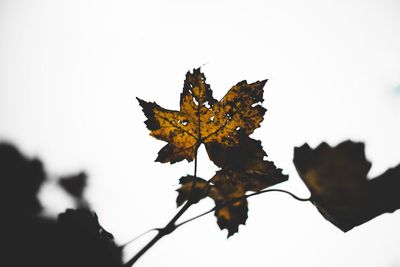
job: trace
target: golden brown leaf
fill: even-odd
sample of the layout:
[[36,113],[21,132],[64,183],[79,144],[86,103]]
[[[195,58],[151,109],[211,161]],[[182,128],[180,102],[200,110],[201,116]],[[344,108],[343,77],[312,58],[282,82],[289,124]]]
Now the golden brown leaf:
[[[217,171],[215,175],[211,178],[209,182],[200,178],[196,178],[195,188],[192,194],[195,202],[208,196],[214,200],[216,207],[222,206],[216,209],[215,214],[217,218],[217,222],[220,228],[228,230],[228,237],[237,232],[240,224],[244,225],[247,219],[248,205],[247,200],[243,198],[248,191],[259,191],[267,187],[287,180],[287,175],[282,175],[281,170],[274,167],[276,172],[271,172],[271,176],[265,175],[256,175],[250,172],[226,170]],[[177,205],[180,206],[187,200],[191,192],[193,181],[193,176],[187,176],[180,179],[181,186],[178,190]]]
[[354,227],[364,223],[385,212],[392,212],[400,207],[400,196],[399,192],[400,184],[400,165],[371,180],[367,180],[367,174],[372,164],[366,160],[363,143],[356,143],[347,141],[340,144],[335,147],[331,147],[325,143],[323,143],[313,150],[306,144],[299,148],[295,148],[294,155],[294,163],[299,174],[311,193],[313,203],[325,218],[343,231],[348,231]]
[[[180,110],[176,111],[164,109],[155,103],[148,102],[138,99],[147,118],[145,123],[150,131],[150,135],[158,139],[168,142],[159,152],[156,161],[174,163],[185,159],[189,161],[194,160],[198,147],[204,143],[210,159],[218,166],[222,168],[208,181],[191,176],[181,177],[178,191],[177,206],[181,205],[190,198],[192,204],[207,196],[211,197],[215,202],[218,208],[215,213],[219,227],[228,230],[228,236],[237,232],[239,225],[246,223],[248,207],[246,199],[241,199],[233,203],[237,197],[241,198],[249,191],[258,191],[273,185],[287,180],[287,176],[271,162],[263,159],[266,155],[259,141],[251,139],[249,136],[256,128],[260,127],[266,109],[261,106],[263,99],[263,90],[266,80],[249,84],[245,81],[240,82],[231,88],[219,102],[214,99],[210,87],[206,82],[204,74],[198,69],[194,69],[192,73],[187,72],[183,90],[180,99]],[[229,205],[220,206],[229,201]]]
[[240,82],[231,88],[219,103],[213,98],[210,86],[206,83],[206,79],[203,73],[198,69],[194,69],[193,73],[187,72],[183,90],[181,95],[179,111],[168,110],[161,107],[155,103],[148,102],[138,99],[143,111],[147,118],[145,122],[153,137],[168,142],[160,151],[156,161],[174,163],[184,159],[191,161],[194,159],[196,150],[201,143],[208,145],[216,142],[225,147],[232,147],[238,144],[239,132],[247,135],[251,134],[255,129],[259,127],[266,109],[261,106],[263,91],[266,80],[249,84],[245,81]]

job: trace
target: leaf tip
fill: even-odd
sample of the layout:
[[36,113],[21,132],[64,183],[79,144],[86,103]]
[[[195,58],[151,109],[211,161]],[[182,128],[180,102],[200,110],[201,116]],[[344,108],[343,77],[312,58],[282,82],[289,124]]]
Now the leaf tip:
[[136,97],[136,98],[139,103],[139,105],[143,107],[143,105],[147,102],[143,100],[138,97]]
[[263,87],[264,87],[266,83],[267,83],[269,79],[265,79],[260,81],[260,86]]

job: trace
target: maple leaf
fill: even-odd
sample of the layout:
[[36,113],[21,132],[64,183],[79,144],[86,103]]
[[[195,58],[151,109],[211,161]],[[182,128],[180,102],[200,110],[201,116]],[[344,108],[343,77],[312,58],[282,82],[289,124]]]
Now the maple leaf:
[[180,179],[180,188],[177,189],[178,195],[176,202],[178,206],[182,205],[190,196],[193,203],[196,203],[200,200],[206,197],[213,199],[217,208],[215,214],[220,229],[228,229],[228,237],[237,232],[240,224],[245,224],[248,217],[248,203],[244,196],[249,191],[259,191],[265,188],[287,180],[289,176],[281,174],[281,169],[278,169],[272,164],[275,169],[270,175],[256,176],[249,172],[237,172],[230,170],[220,170],[208,181],[201,178],[196,178],[194,185],[195,185],[192,192],[193,180],[194,176],[185,176]]
[[[221,204],[223,206],[215,210],[215,215],[217,218],[217,223],[221,229],[228,229],[228,237],[237,232],[240,224],[246,224],[248,208],[246,199],[241,199],[235,202],[235,199],[244,196],[245,192],[245,187],[237,181],[232,179],[229,175],[223,171],[218,171],[209,182],[201,178],[196,178],[194,183],[195,187],[192,192],[193,179],[196,177],[190,176],[185,176],[180,179],[180,183],[181,187],[177,189],[178,195],[176,202],[178,206],[182,205],[190,196],[195,203],[206,197],[211,197],[215,202],[217,208]],[[228,205],[223,205],[229,202],[233,202]]]
[[[266,155],[259,141],[248,137],[254,130],[259,127],[266,109],[261,106],[263,99],[263,90],[266,80],[249,84],[245,81],[240,82],[231,88],[219,102],[213,98],[210,86],[206,83],[204,74],[198,69],[194,69],[193,73],[187,72],[180,104],[180,111],[167,110],[154,103],[138,100],[147,118],[145,122],[153,137],[168,142],[160,151],[156,161],[174,163],[185,159],[191,162],[195,157],[198,147],[204,143],[209,157],[221,169],[208,181],[197,177],[189,176],[181,177],[180,182],[181,186],[178,190],[177,205],[181,205],[188,200],[192,203],[196,203],[203,198],[208,197],[212,198],[217,206],[228,203],[217,209],[215,213],[219,227],[228,230],[228,237],[237,232],[240,224],[246,224],[248,208],[247,200],[243,198],[248,191],[259,191],[265,188],[287,180],[288,176],[282,174],[282,170],[277,168],[274,163],[263,159]],[[236,202],[236,198],[242,198]]]
[[367,161],[364,151],[364,144],[347,141],[339,144],[335,147],[331,147],[325,143],[320,144],[317,148],[312,149],[306,144],[295,149],[294,154],[294,163],[301,178],[311,192],[311,196],[312,202],[324,217],[340,229],[345,232],[374,218],[386,212],[393,212],[400,207],[400,165],[388,170],[381,175],[371,180],[367,180],[367,175],[371,167],[371,163]]
[[238,144],[239,133],[247,135],[251,134],[255,129],[259,127],[266,109],[261,106],[263,91],[266,80],[256,82],[249,84],[245,81],[240,82],[231,88],[219,102],[214,99],[210,87],[206,82],[204,74],[200,72],[200,69],[194,69],[193,73],[187,72],[183,90],[180,99],[180,111],[167,110],[154,103],[147,102],[137,98],[147,118],[145,122],[147,128],[151,131],[150,135],[158,139],[168,142],[159,152],[156,161],[174,163],[185,159],[191,162],[195,157],[196,151],[200,144],[205,144],[208,152],[210,144],[216,143],[224,147],[232,147]]
[[[216,207],[222,206],[216,210],[215,215],[217,218],[217,223],[221,229],[228,229],[228,237],[237,232],[240,224],[245,224],[248,217],[248,202],[244,197],[247,191],[259,191],[270,186],[286,181],[288,176],[282,174],[282,170],[277,168],[272,162],[263,160],[261,156],[258,158],[253,155],[247,158],[246,162],[241,162],[245,165],[253,166],[253,169],[237,169],[240,164],[234,169],[224,169],[217,171],[215,175],[208,181],[201,178],[196,178],[194,185],[193,192],[192,189],[194,176],[185,176],[180,179],[180,188],[177,189],[178,195],[176,202],[178,207],[191,197],[191,202],[196,203],[203,198],[208,197],[214,200]],[[259,149],[263,150],[259,141],[253,140],[259,144]],[[232,155],[230,150],[225,153]],[[223,158],[229,157],[226,154]],[[238,150],[241,148],[235,148],[234,150]],[[238,157],[242,156],[239,152]]]

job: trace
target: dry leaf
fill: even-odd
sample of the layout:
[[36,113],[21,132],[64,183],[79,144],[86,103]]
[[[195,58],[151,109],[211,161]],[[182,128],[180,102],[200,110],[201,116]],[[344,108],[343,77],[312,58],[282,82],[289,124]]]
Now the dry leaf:
[[295,148],[294,155],[294,163],[299,174],[302,179],[311,192],[312,202],[326,219],[345,232],[372,219],[381,214],[387,212],[393,212],[400,207],[400,165],[371,180],[366,178],[372,164],[366,159],[364,151],[364,144],[347,141],[332,148],[324,142],[313,150],[306,144],[299,148]]
[[[251,191],[259,191],[265,188],[287,180],[288,176],[282,174],[280,169],[276,169],[274,165],[275,171],[272,176],[254,176],[250,173],[242,173],[229,170],[223,170],[217,171],[215,175],[211,178],[209,182],[201,178],[197,178],[195,184],[195,188],[192,193],[192,197],[197,201],[208,196],[214,200],[216,207],[222,206],[214,212],[217,219],[217,223],[221,229],[228,229],[228,237],[237,232],[240,224],[244,225],[248,217],[248,203],[246,199],[240,199],[245,196],[246,192]],[[186,201],[191,193],[193,182],[193,176],[187,176],[180,179],[181,186],[178,190],[177,205],[180,206]],[[237,198],[241,200],[236,201]]]
[[[249,84],[245,81],[240,82],[231,88],[219,102],[213,98],[211,89],[200,69],[194,69],[193,73],[187,72],[180,101],[180,110],[176,111],[164,109],[155,103],[148,102],[138,99],[147,118],[145,123],[150,131],[150,135],[158,139],[168,142],[160,151],[156,161],[174,163],[185,159],[191,162],[195,157],[198,147],[204,143],[210,159],[218,166],[222,168],[208,181],[198,178],[193,182],[194,176],[185,176],[180,179],[181,186],[178,190],[177,206],[181,205],[190,198],[191,203],[196,203],[201,199],[208,196],[214,200],[217,206],[243,196],[249,191],[257,191],[289,179],[273,163],[263,159],[266,155],[260,141],[252,139],[248,136],[259,127],[266,109],[261,106],[263,99],[263,90],[266,80]],[[217,222],[221,229],[228,229],[228,237],[237,232],[240,224],[245,224],[248,210],[246,198],[216,210]]]
[[261,106],[263,91],[266,80],[249,84],[245,81],[240,82],[231,88],[223,98],[219,102],[214,99],[209,85],[206,83],[204,74],[200,72],[200,69],[194,69],[193,73],[187,72],[184,86],[180,101],[180,111],[167,110],[154,103],[148,102],[138,99],[144,113],[148,119],[145,122],[147,128],[151,131],[150,135],[158,139],[168,142],[159,152],[156,161],[174,163],[185,159],[189,161],[193,160],[195,156],[195,152],[199,145],[203,143],[207,147],[215,142],[224,147],[232,147],[237,145],[239,141],[239,132],[247,135],[251,134],[255,129],[259,127],[266,109]]

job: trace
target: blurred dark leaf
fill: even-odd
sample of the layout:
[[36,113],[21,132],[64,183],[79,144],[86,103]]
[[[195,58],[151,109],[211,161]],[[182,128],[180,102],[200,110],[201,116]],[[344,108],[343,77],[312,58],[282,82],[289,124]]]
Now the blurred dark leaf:
[[58,224],[65,229],[69,231],[83,232],[88,234],[108,241],[113,242],[114,237],[108,232],[99,224],[97,214],[86,209],[76,209],[78,210],[71,209],[67,209],[66,212],[62,213],[58,216]]
[[[122,253],[120,248],[115,245],[112,235],[101,227],[95,214],[88,210],[70,210],[60,215],[58,221],[40,217],[39,213],[41,206],[37,195],[46,176],[41,162],[36,159],[30,159],[20,153],[15,146],[5,143],[0,143],[0,200],[1,213],[0,228],[4,230],[0,240],[2,251],[0,259],[0,266],[9,266],[22,267],[29,266],[52,267],[86,267],[90,266],[103,267],[122,267]],[[80,196],[80,188],[84,187],[68,184],[75,195]],[[75,179],[82,182],[83,176],[74,178],[72,184],[76,183]]]
[[313,203],[324,217],[345,232],[372,219],[381,214],[387,212],[393,212],[400,207],[400,165],[371,180],[366,178],[372,164],[366,159],[364,151],[364,144],[347,141],[340,144],[335,147],[331,147],[325,143],[320,144],[316,149],[312,149],[306,144],[299,148],[295,148],[294,155],[294,163],[299,174],[311,193]]
[[87,175],[83,172],[78,173],[80,174],[60,178],[59,183],[64,190],[68,193],[75,198],[81,199],[83,196],[84,191],[87,184]]
[[41,185],[45,181],[46,177],[41,161],[37,159],[30,159],[21,154],[15,146],[7,143],[0,143],[0,206],[3,213],[12,214],[15,216],[35,215],[42,209],[37,195]]
[[205,82],[206,78],[200,69],[194,69],[193,73],[187,72],[183,90],[180,100],[180,111],[167,110],[154,103],[147,102],[140,99],[138,100],[147,118],[145,123],[151,132],[149,135],[169,143],[160,150],[156,161],[173,163],[184,160],[192,161],[195,157],[195,152],[201,143],[207,146],[216,143],[225,148],[237,146],[239,142],[239,133],[243,134],[247,136],[260,126],[266,109],[259,104],[263,101],[263,90],[266,80],[249,84],[245,81],[240,82],[230,89],[220,102],[214,99],[209,85]]
[[59,215],[57,223],[60,234],[60,240],[64,243],[65,249],[63,253],[66,254],[64,265],[67,266],[111,266],[122,266],[122,253],[120,248],[115,245],[113,235],[105,230],[99,223],[97,215],[95,213],[85,209],[74,210],[70,209]]
[[104,267],[122,267],[122,250],[113,242],[113,236],[102,228],[99,223],[95,214],[87,210],[68,210],[60,215],[58,221],[38,217],[18,218],[14,217],[5,224],[1,222],[2,229],[8,229],[3,234],[0,243],[3,252],[0,261],[0,266],[15,266],[20,267],[29,266],[52,267],[85,267],[89,266]]

